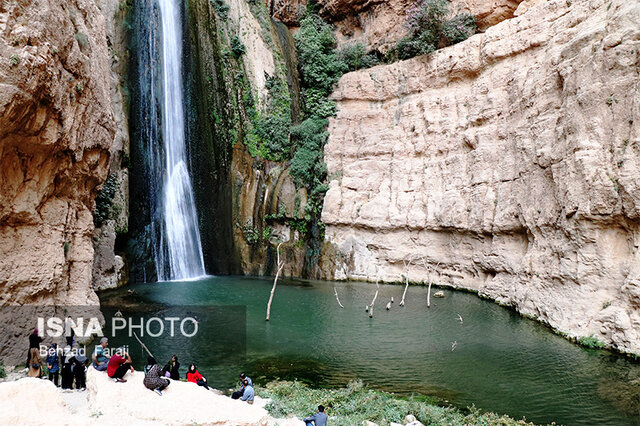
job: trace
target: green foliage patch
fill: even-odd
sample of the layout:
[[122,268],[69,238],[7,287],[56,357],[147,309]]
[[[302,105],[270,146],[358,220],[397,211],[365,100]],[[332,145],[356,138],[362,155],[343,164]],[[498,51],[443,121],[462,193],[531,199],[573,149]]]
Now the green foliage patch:
[[273,401],[265,407],[274,417],[286,417],[292,415],[302,418],[309,416],[316,412],[319,404],[324,405],[332,425],[354,425],[361,424],[365,421],[371,421],[381,425],[387,425],[394,422],[403,424],[406,415],[411,414],[424,424],[466,425],[470,424],[493,425],[523,425],[528,423],[492,413],[484,413],[472,406],[467,414],[456,408],[439,406],[437,400],[419,395],[408,397],[401,397],[388,393],[368,388],[358,380],[341,389],[312,389],[299,382],[273,382],[258,390],[259,396],[268,397]]
[[430,53],[439,48],[451,45],[467,39],[477,31],[477,26],[474,17],[467,13],[461,13],[448,20],[444,19],[449,13],[448,0],[419,0],[407,10],[407,16],[406,25],[410,34],[397,42],[395,50],[390,53],[390,59],[408,59],[415,56]]
[[94,225],[97,227],[101,227],[104,222],[109,219],[114,196],[118,187],[116,175],[112,174],[106,180],[102,188],[98,193],[96,199],[96,207],[94,213]]

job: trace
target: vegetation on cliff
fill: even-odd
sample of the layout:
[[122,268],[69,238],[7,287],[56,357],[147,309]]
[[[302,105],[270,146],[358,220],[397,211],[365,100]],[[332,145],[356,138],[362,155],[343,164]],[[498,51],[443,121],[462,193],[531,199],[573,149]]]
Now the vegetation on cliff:
[[304,418],[316,412],[318,404],[324,404],[333,424],[340,425],[361,424],[365,421],[371,421],[381,425],[387,425],[391,422],[404,423],[404,419],[409,413],[424,424],[436,424],[459,425],[471,424],[494,425],[519,425],[530,424],[522,420],[517,421],[507,416],[500,416],[494,413],[485,413],[471,406],[467,414],[455,407],[438,405],[438,400],[422,396],[403,397],[365,387],[359,380],[342,389],[312,389],[299,382],[272,382],[259,390],[259,396],[272,398],[272,402],[266,407],[272,416],[279,418],[294,415],[300,418]]
[[408,59],[415,56],[430,53],[439,48],[448,46],[465,40],[476,32],[477,28],[475,18],[467,13],[459,13],[449,20],[445,19],[449,15],[448,0],[419,0],[407,10],[406,25],[409,31],[409,36],[403,38],[398,41],[395,50],[389,52],[388,58],[392,60],[399,59]]

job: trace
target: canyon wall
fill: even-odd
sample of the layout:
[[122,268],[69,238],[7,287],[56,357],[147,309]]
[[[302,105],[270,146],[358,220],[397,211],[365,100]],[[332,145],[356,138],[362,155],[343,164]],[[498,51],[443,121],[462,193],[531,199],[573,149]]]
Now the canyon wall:
[[94,197],[107,176],[116,129],[110,95],[110,68],[104,18],[92,0],[25,0],[17,2],[1,2],[0,11],[0,305],[32,303],[97,304],[98,299],[91,285],[94,249],[92,241]]
[[330,139],[324,151],[331,181],[322,216],[326,227],[326,240],[338,246],[341,260],[335,278],[399,281],[404,273],[414,282],[425,281],[471,289],[573,336],[593,336],[622,351],[640,353],[640,77],[640,3],[617,0],[558,0],[526,3],[517,15],[461,43],[425,56],[344,75],[334,93],[340,112],[330,123]]

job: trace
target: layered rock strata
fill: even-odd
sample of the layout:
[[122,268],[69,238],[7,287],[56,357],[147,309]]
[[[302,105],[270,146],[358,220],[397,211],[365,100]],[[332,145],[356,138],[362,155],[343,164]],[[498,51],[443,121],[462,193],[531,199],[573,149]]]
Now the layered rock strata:
[[471,289],[574,336],[594,336],[622,351],[640,353],[640,121],[640,4],[636,2],[593,0],[557,0],[536,4],[517,17],[498,24],[464,42],[426,56],[344,75],[334,95],[340,112],[330,123],[330,138],[324,152],[331,180],[323,211],[327,240],[340,247],[342,263],[336,274],[338,278],[397,281],[407,272],[411,281],[428,281]]

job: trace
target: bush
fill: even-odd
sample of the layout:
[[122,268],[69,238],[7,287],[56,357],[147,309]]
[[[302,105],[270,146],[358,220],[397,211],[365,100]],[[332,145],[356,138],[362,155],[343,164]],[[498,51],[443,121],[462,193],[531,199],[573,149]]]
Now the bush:
[[231,37],[230,44],[232,54],[236,59],[243,55],[246,51],[246,47],[245,46],[237,35],[234,35]]
[[94,213],[94,225],[97,227],[101,227],[106,220],[110,218],[110,213],[112,204],[118,185],[116,176],[112,174],[105,181],[102,188],[98,193],[96,197],[96,207]]
[[478,30],[474,16],[467,13],[462,13],[457,15],[453,18],[445,22],[442,27],[442,35],[448,42],[448,44],[455,44],[465,40],[475,33]]
[[326,166],[323,160],[323,148],[330,134],[325,130],[329,120],[317,117],[312,117],[305,120],[299,125],[292,128],[291,133],[293,138],[298,142],[299,146],[292,160],[290,171],[291,175],[298,185],[305,186],[311,191],[317,186],[322,184],[326,175]]
[[461,424],[508,425],[527,424],[522,421],[516,421],[506,416],[499,416],[493,413],[483,413],[474,407],[470,407],[468,415],[456,408],[439,406],[435,399],[423,396],[399,397],[388,393],[367,388],[359,381],[349,383],[346,387],[338,389],[312,389],[298,382],[273,382],[257,390],[260,396],[273,399],[265,408],[275,417],[286,417],[293,415],[303,418],[315,412],[318,404],[323,404],[327,409],[327,414],[332,417],[332,424],[343,425],[352,425],[361,424],[365,421],[371,421],[380,424],[389,424],[390,422],[403,423],[406,415],[411,414],[424,424]]
[[409,31],[409,36],[399,40],[396,46],[397,58],[402,59],[407,59],[418,55],[430,53],[438,48],[457,43],[466,39],[475,33],[477,29],[475,19],[472,15],[465,13],[459,14],[449,20],[443,20],[448,13],[448,2],[444,0],[419,0],[407,10],[406,26]]
[[587,337],[584,336],[577,339],[577,343],[591,349],[601,349],[605,348],[605,344],[596,337],[592,335],[591,335]]
[[316,89],[328,97],[342,74],[348,70],[347,66],[338,56],[336,49],[336,41],[332,33],[330,26],[317,16],[312,14],[307,14],[300,23],[300,29],[294,34],[294,38],[298,57],[299,69],[303,87]]
[[282,161],[290,159],[292,149],[290,135],[291,122],[290,97],[287,85],[281,78],[269,76],[265,72],[266,86],[269,96],[264,112],[257,111],[252,97],[249,93],[245,95],[245,105],[254,128],[247,137],[247,145],[252,156],[258,155],[269,160]]
[[226,21],[228,17],[229,6],[223,1],[225,0],[211,0],[211,3],[215,11],[220,18],[224,21]]
[[341,49],[338,52],[339,59],[344,62],[349,71],[353,71],[364,68],[369,68],[378,64],[379,61],[376,55],[371,53],[367,53],[366,48],[363,43],[357,42],[345,46]]
[[0,361],[0,378],[6,378],[7,374],[6,375],[6,370],[4,364],[4,362]]

